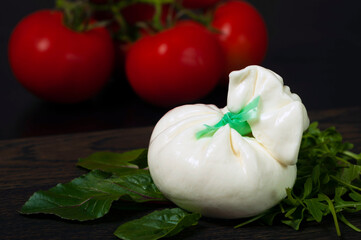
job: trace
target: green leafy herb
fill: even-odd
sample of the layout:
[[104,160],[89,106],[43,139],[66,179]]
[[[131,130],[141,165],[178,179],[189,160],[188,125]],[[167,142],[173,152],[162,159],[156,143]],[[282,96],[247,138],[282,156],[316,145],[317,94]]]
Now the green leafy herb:
[[128,173],[137,172],[138,169],[142,169],[147,167],[147,149],[135,149],[137,150],[128,151],[123,153],[105,152],[96,152],[85,158],[80,158],[77,165],[90,170],[94,170],[98,169],[106,172],[110,172],[123,175]]
[[144,170],[140,170],[140,172],[128,175],[119,176],[97,170],[94,170],[89,173],[75,179],[68,183],[58,185],[46,191],[41,191],[34,193],[21,209],[21,213],[26,214],[41,213],[54,214],[62,218],[82,221],[95,219],[104,216],[109,210],[113,201],[121,199],[132,200],[136,202],[159,201],[164,201],[166,200],[161,193],[156,187],[153,182],[148,171]]
[[302,141],[297,165],[298,169],[297,174],[297,178],[293,189],[286,189],[287,197],[276,206],[259,215],[249,219],[236,227],[243,226],[251,222],[257,221],[272,225],[276,215],[281,222],[298,230],[303,221],[312,221],[321,222],[324,216],[331,215],[333,219],[337,235],[341,235],[338,220],[357,231],[361,230],[349,222],[342,213],[361,211],[361,182],[360,178],[361,170],[361,154],[356,154],[349,151],[354,147],[351,143],[342,143],[342,136],[332,127],[321,132],[315,121],[304,134]]
[[[259,215],[248,219],[234,228],[238,228],[253,222],[260,222],[271,225],[277,220],[297,230],[304,221],[315,221],[319,223],[326,217],[332,217],[334,222],[337,235],[341,235],[339,221],[356,231],[361,232],[359,228],[347,220],[344,213],[361,211],[361,155],[350,152],[353,146],[349,143],[343,143],[341,136],[333,127],[320,132],[316,123],[312,123],[303,136],[297,166],[297,178],[293,189],[286,189],[287,197],[276,206]],[[35,192],[20,210],[24,214],[43,213],[54,214],[62,218],[82,221],[95,219],[104,216],[110,209],[113,203],[117,209],[149,209],[145,207],[140,207],[140,203],[151,202],[167,201],[154,184],[147,167],[147,149],[139,149],[123,153],[99,152],[84,158],[79,159],[78,165],[91,171],[90,172],[65,184],[60,184],[46,191]],[[124,239],[156,239],[173,236],[187,227],[196,225],[201,215],[196,213],[189,213],[179,208],[156,211],[139,219],[128,222],[120,226],[114,233],[117,237]]]
[[199,219],[201,215],[197,213],[189,213],[179,208],[173,208],[171,209],[164,209],[160,211],[155,211],[150,214],[143,217],[126,223],[118,227],[114,234],[118,237],[122,239],[129,240],[137,239],[148,240],[154,240],[159,239],[165,237],[170,237],[178,233],[183,230],[183,229],[197,224]]

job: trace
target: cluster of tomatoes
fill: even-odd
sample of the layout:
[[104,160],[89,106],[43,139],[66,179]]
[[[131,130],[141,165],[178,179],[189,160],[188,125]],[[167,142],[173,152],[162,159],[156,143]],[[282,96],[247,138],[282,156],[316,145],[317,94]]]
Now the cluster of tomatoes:
[[[29,91],[42,98],[53,102],[69,103],[87,100],[97,94],[107,82],[115,68],[124,69],[130,85],[141,98],[150,103],[159,106],[172,106],[193,101],[203,97],[213,90],[216,86],[227,82],[229,72],[240,69],[248,65],[261,63],[265,55],[267,47],[267,32],[263,18],[255,8],[245,1],[193,0],[157,0],[151,1],[127,0],[92,0],[86,3],[91,12],[82,16],[88,17],[77,20],[77,16],[81,15],[78,10],[67,16],[67,10],[42,10],[25,17],[14,29],[9,42],[9,61],[15,76]],[[72,29],[66,23],[73,21]],[[69,2],[62,0],[63,6]]]

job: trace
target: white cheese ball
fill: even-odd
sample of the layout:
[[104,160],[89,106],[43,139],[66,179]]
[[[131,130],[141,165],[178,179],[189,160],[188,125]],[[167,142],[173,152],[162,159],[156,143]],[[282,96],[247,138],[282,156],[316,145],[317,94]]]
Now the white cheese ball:
[[[250,66],[242,70],[231,72],[230,78],[227,107],[220,109],[213,105],[196,104],[180,106],[170,111],[162,117],[155,127],[151,137],[148,154],[148,162],[151,175],[156,185],[163,194],[181,208],[194,212],[198,212],[205,216],[221,218],[237,218],[254,216],[272,207],[286,196],[285,189],[293,187],[296,177],[296,163],[303,131],[307,129],[309,122],[306,110],[299,97],[291,93],[289,88],[283,85],[282,78],[270,70],[257,66]],[[196,139],[196,133],[204,129],[204,124],[212,126],[221,120],[224,114],[230,111],[236,113],[260,95],[257,119],[248,121],[252,131],[252,136],[242,136],[227,124],[217,130],[213,136]]]

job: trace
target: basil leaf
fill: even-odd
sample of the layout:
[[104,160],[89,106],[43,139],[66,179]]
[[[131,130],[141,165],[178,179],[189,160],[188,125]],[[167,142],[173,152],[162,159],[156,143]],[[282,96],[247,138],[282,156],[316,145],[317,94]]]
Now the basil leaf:
[[[138,172],[137,174],[133,174],[122,176],[113,175],[111,179],[112,183],[117,185],[128,192],[125,196],[129,196],[133,201],[137,202],[160,201],[168,201],[158,189],[154,183],[150,175],[149,171],[145,170],[142,172]],[[123,199],[128,199],[127,197]]]
[[41,191],[34,193],[24,205],[20,212],[24,214],[44,213],[49,214],[54,214],[62,218],[66,219],[84,221],[99,218],[105,215],[109,210],[113,201],[123,198],[130,199],[137,202],[156,201],[164,201],[165,199],[161,193],[156,187],[152,181],[149,172],[144,170],[132,175],[118,176],[97,170],[91,172],[64,184],[60,184],[46,191]]
[[178,233],[183,230],[183,229],[197,224],[199,219],[201,215],[197,213],[189,213],[182,209],[178,208],[174,208],[170,209],[166,209],[159,211],[155,211],[139,219],[134,220],[126,223],[118,227],[114,234],[119,238],[127,240],[136,240],[140,239],[145,240],[153,240],[172,236]]
[[135,172],[138,168],[142,169],[147,167],[147,149],[135,149],[137,150],[128,151],[123,153],[105,152],[96,152],[85,158],[80,158],[77,164],[79,166],[85,168],[89,170],[101,170],[107,172],[117,173],[119,175],[127,174]]

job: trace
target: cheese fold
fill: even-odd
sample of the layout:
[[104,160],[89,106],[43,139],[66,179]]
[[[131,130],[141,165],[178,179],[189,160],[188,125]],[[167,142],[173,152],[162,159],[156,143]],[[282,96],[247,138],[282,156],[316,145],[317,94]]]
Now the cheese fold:
[[[148,160],[150,172],[155,184],[164,195],[180,207],[193,212],[198,212],[205,216],[221,218],[237,218],[253,216],[262,212],[273,206],[286,196],[285,189],[293,187],[296,177],[296,170],[297,157],[303,132],[310,125],[306,110],[299,97],[295,94],[291,93],[289,88],[283,84],[283,79],[275,73],[259,66],[250,66],[242,70],[230,73],[230,77],[227,106],[221,109],[214,105],[197,104],[180,106],[170,111],[161,118],[154,128],[149,145]],[[196,138],[196,133],[204,129],[206,125],[213,126],[221,120],[224,114],[228,112],[237,113],[259,95],[258,118],[248,121],[253,135],[243,136],[227,124],[221,127],[210,137]]]

